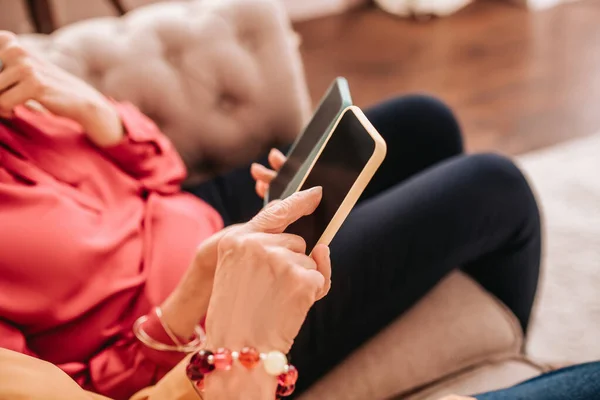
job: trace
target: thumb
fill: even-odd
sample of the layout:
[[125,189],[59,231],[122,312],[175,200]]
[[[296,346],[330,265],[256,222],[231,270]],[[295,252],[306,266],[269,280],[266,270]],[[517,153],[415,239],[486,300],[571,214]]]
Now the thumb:
[[317,300],[319,300],[327,295],[331,287],[331,278],[332,272],[331,268],[330,251],[329,247],[322,244],[318,244],[313,250],[311,256],[317,264],[317,271],[323,276],[324,280],[324,284],[317,296]]
[[295,193],[283,200],[271,203],[251,220],[247,225],[247,228],[255,232],[276,233],[282,233],[291,224],[304,216],[312,214],[319,204],[322,197],[322,187],[318,186],[310,189]]

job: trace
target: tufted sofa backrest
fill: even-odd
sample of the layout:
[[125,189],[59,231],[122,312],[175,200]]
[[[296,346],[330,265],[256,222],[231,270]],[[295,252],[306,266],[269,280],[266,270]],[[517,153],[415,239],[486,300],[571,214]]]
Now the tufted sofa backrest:
[[179,151],[195,179],[203,179],[216,172],[246,163],[272,145],[290,142],[298,133],[308,117],[310,104],[296,38],[283,7],[277,0],[197,0],[189,2],[172,2],[149,5],[132,11],[122,18],[107,17],[84,21],[60,29],[51,35],[23,35],[26,46],[92,84],[105,94],[119,100],[131,101],[156,122],[171,139]]

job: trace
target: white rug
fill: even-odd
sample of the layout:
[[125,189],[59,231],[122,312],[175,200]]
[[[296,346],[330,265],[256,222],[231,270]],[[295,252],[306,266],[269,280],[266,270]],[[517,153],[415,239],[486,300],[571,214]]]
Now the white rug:
[[545,235],[544,269],[538,298],[533,318],[527,351],[536,360],[554,362],[581,362],[600,359],[600,134],[521,156],[518,161],[528,176],[538,195],[545,221]]

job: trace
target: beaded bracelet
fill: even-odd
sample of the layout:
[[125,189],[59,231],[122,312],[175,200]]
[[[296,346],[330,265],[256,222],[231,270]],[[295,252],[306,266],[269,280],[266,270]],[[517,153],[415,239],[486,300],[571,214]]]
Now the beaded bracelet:
[[199,392],[204,389],[204,380],[206,376],[215,370],[226,371],[230,370],[236,360],[248,370],[255,368],[261,362],[267,374],[278,378],[278,384],[276,394],[276,399],[288,396],[294,392],[296,382],[298,378],[298,371],[293,365],[289,364],[286,356],[282,353],[278,351],[272,351],[268,353],[260,353],[255,349],[251,347],[244,347],[240,352],[234,351],[224,348],[220,348],[214,352],[204,349],[197,352],[192,356],[186,369],[186,375],[192,383],[195,389]]

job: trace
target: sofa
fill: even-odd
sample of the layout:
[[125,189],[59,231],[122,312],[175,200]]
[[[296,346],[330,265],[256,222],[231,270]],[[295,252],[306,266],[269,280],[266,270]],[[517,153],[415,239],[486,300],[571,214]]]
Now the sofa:
[[[292,141],[309,117],[311,107],[298,48],[299,44],[283,5],[277,0],[198,0],[189,2],[172,2],[141,7],[120,18],[112,17],[88,20],[67,26],[50,35],[22,35],[23,41],[32,51],[86,80],[106,94],[116,99],[130,101],[155,120],[180,151],[194,180],[201,180],[250,160],[274,144]],[[448,393],[470,394],[508,386],[540,374],[544,370],[523,355],[523,336],[515,317],[497,300],[461,272],[454,272],[410,310],[351,356],[301,398],[323,400],[406,399],[415,400],[436,399]]]

